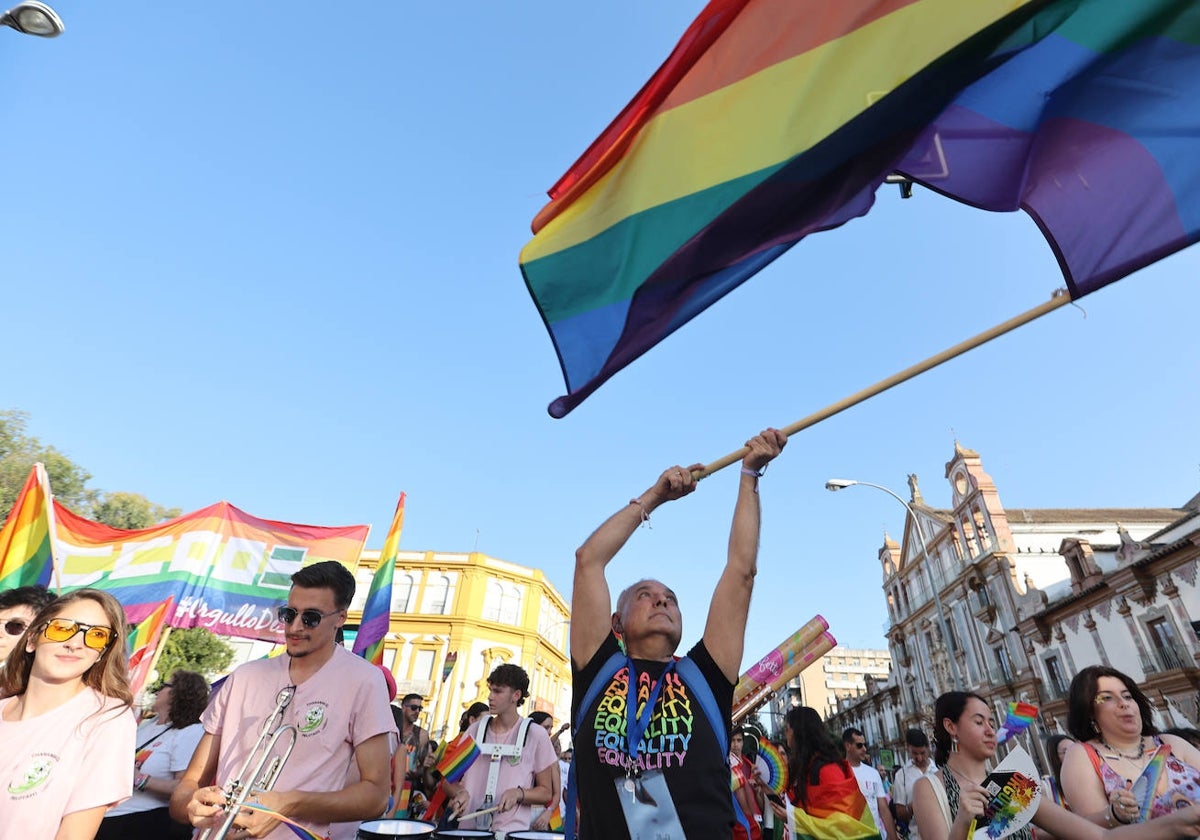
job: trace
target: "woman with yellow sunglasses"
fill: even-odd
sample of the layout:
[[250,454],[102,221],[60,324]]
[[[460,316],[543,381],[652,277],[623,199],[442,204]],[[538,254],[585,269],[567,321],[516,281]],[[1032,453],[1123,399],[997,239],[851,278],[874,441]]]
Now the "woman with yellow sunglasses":
[[7,835],[58,840],[92,840],[107,809],[132,795],[133,769],[129,756],[133,753],[136,726],[127,674],[124,610],[111,594],[83,588],[57,599],[39,612],[9,655],[0,680],[0,773],[0,823]]

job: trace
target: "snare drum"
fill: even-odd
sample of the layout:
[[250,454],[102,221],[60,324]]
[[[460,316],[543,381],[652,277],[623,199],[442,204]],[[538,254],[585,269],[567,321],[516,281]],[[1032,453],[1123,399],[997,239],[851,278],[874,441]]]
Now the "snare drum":
[[399,819],[380,819],[361,823],[356,836],[360,840],[395,840],[395,838],[429,838],[433,836],[435,825],[431,823],[417,820]]
[[507,840],[563,840],[564,836],[562,833],[549,831],[537,830],[522,830],[524,831],[509,832],[507,835]]
[[458,828],[454,829],[440,829],[433,836],[438,840],[464,840],[467,838],[473,838],[485,840],[494,840],[495,836],[494,832],[490,830],[474,829],[465,829]]

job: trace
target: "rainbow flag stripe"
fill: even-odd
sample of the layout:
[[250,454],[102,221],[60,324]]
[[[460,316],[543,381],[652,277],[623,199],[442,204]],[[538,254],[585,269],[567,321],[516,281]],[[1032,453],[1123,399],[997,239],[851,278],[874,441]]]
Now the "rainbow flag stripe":
[[789,809],[789,817],[794,823],[793,837],[797,840],[877,840],[881,837],[866,801],[849,766],[843,764],[843,768],[848,777],[830,781],[824,771],[821,784],[808,789],[809,800],[803,807],[796,805]]
[[51,497],[48,477],[43,464],[37,463],[31,470],[0,532],[0,590],[35,584],[49,586],[53,569],[51,537]]
[[443,756],[436,767],[445,779],[451,782],[458,782],[463,777],[470,766],[481,753],[480,749],[474,739],[464,733],[447,747]]
[[145,684],[156,649],[161,639],[168,620],[173,611],[174,597],[172,596],[160,604],[147,616],[138,623],[135,630],[128,638],[128,666],[131,691],[136,695],[141,691]]
[[384,639],[390,628],[390,624],[393,578],[404,519],[406,494],[401,492],[392,522],[379,557],[379,563],[372,580],[363,610],[361,623],[353,645],[353,652],[379,666],[383,665]]
[[553,417],[562,417],[609,377],[775,259],[808,233],[837,226],[869,210],[875,190],[921,131],[961,89],[982,75],[996,46],[1048,0],[834,0],[800,3],[789,0],[711,0],[655,75],[550,192],[551,200],[533,221],[534,237],[519,255],[524,278],[552,336],[569,392],[548,408]]
[[936,190],[971,205],[994,211],[1025,210],[1037,223],[1053,247],[1073,298],[1088,294],[1200,239],[1200,155],[1195,154],[1200,138],[1200,8],[1190,0],[1055,0],[1037,15],[1030,27],[997,50],[995,70],[965,89],[933,123],[898,168]]

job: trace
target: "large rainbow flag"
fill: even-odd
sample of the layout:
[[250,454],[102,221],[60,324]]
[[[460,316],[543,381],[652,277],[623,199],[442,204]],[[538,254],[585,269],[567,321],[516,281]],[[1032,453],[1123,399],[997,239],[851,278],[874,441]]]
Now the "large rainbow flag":
[[406,494],[401,492],[391,525],[380,554],[378,566],[372,580],[362,614],[362,619],[353,646],[353,652],[382,667],[384,639],[390,627],[393,578],[403,524]]
[[1189,0],[711,0],[655,75],[553,188],[520,258],[524,278],[550,332],[569,391],[548,408],[554,417],[564,416],[611,376],[814,231],[835,227],[867,212],[879,185],[895,170],[958,199],[994,210],[1027,209],[1050,239],[1076,298],[1185,246],[1200,237],[1200,197],[1186,189],[1200,178],[1200,45],[1199,13]]
[[794,840],[880,840],[881,834],[875,823],[865,798],[849,765],[843,762],[842,766],[848,777],[808,788],[808,801],[802,805],[788,802],[788,820]]
[[44,466],[38,462],[31,470],[0,532],[0,590],[38,584],[45,586],[50,585],[53,568],[51,535],[52,529],[49,480]]

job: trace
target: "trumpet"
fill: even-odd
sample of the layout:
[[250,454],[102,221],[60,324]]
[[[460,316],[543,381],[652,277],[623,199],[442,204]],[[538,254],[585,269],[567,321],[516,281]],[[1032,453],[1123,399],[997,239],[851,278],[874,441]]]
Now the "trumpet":
[[[282,725],[283,714],[293,698],[296,690],[294,685],[282,689],[277,695],[275,709],[265,722],[258,740],[237,774],[224,788],[226,816],[219,827],[206,829],[200,836],[200,840],[224,840],[231,829],[238,812],[252,792],[272,789],[282,769],[290,756],[298,738],[298,728],[294,725]],[[280,754],[275,752],[283,736],[291,736],[285,748]]]

